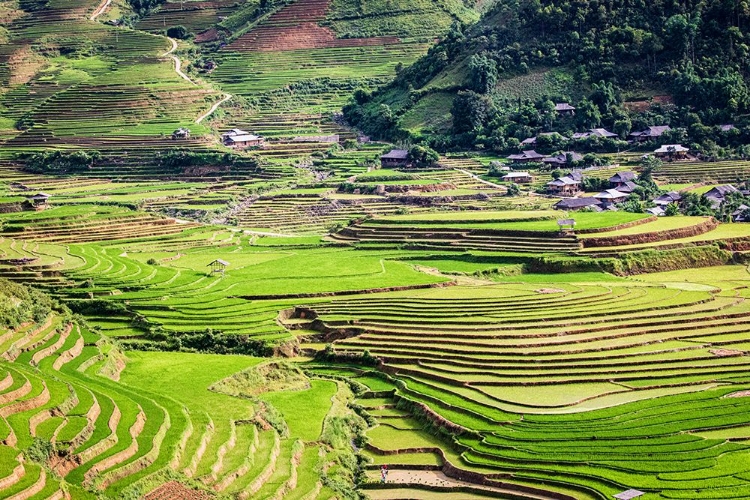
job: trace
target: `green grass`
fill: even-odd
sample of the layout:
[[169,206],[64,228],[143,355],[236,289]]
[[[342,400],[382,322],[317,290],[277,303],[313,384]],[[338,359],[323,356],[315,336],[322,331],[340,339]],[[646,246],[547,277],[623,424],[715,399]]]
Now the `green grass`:
[[323,422],[331,406],[331,399],[336,392],[336,384],[330,381],[312,380],[310,389],[301,391],[293,391],[269,393],[264,394],[259,398],[268,402],[281,412],[287,424],[292,439],[299,438],[307,442],[317,441],[323,428]]

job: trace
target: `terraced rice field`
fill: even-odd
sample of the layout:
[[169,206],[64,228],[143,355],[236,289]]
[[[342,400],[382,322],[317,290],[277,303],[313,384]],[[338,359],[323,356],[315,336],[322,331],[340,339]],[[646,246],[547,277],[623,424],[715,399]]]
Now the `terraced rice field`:
[[722,184],[742,181],[747,178],[750,173],[750,164],[745,161],[690,162],[674,161],[676,162],[668,162],[653,173],[656,177],[668,179],[669,182],[682,183],[692,183],[705,182]]
[[[136,176],[147,178],[155,175],[155,150],[179,147],[205,150],[212,141],[205,139],[210,130],[193,122],[222,94],[210,88],[185,81],[175,70],[174,61],[165,55],[171,44],[165,37],[90,21],[89,14],[99,2],[71,2],[67,0],[53,0],[42,5],[32,5],[7,27],[11,42],[0,49],[0,84],[3,88],[0,98],[0,165],[5,166],[16,163],[21,155],[51,148],[98,150],[102,155],[105,168],[94,174],[104,178],[123,177],[128,169]],[[178,127],[190,127],[194,137],[178,145],[168,137]]]
[[[29,324],[0,334],[0,420],[0,464],[3,470],[0,493],[4,498],[94,498],[102,494],[115,499],[129,496],[161,498],[170,493],[182,498],[212,498],[216,493],[244,498],[259,494],[283,498],[330,498],[334,493],[322,485],[315,471],[328,460],[318,441],[332,409],[330,398],[340,390],[335,382],[314,381],[297,395],[317,407],[304,426],[293,428],[295,413],[280,401],[275,402],[289,421],[289,429],[282,437],[277,430],[259,424],[254,402],[207,390],[212,384],[239,371],[252,369],[264,360],[243,356],[195,355],[156,353],[131,353],[127,357],[93,331],[55,313],[40,324]],[[23,455],[30,448],[47,443],[56,448],[54,454]],[[276,401],[279,396],[271,392],[263,397]],[[184,482],[166,482],[177,474]]]
[[[746,266],[750,229],[701,217],[658,218],[622,212],[566,214],[550,210],[551,199],[533,196],[512,197],[486,173],[492,154],[448,156],[430,169],[378,170],[378,157],[391,145],[350,142],[357,136],[333,116],[356,88],[377,86],[393,77],[398,65],[413,62],[457,20],[470,22],[477,14],[461,2],[416,0],[403,9],[388,1],[296,0],[275,4],[256,19],[254,2],[167,1],[128,29],[89,20],[99,2],[22,1],[0,49],[0,276],[42,289],[55,299],[48,314],[32,316],[47,298],[28,306],[28,292],[0,293],[0,499],[209,498],[316,500],[357,497],[358,486],[371,498],[485,498],[602,500],[629,488],[642,490],[646,499],[750,498],[749,272]],[[215,132],[237,126],[267,137],[265,147],[215,164],[165,168],[159,156],[169,149],[224,152]],[[17,155],[55,149],[99,150],[104,160],[73,176],[34,175],[16,170]],[[731,182],[746,175],[744,162],[673,163],[655,173],[661,181],[690,187],[699,182]],[[195,34],[202,62],[212,59],[218,67],[198,76],[191,41],[176,44],[177,67],[162,31],[179,23]],[[51,205],[38,211],[20,209],[27,194],[51,193]],[[405,117],[446,123],[444,96],[436,95],[433,115]],[[234,94],[204,125],[193,123],[226,92]],[[622,168],[616,165],[586,171],[590,177],[606,178]],[[177,127],[190,127],[192,138],[176,141],[170,136]],[[574,217],[576,230],[561,232],[556,219]],[[616,161],[635,165],[641,153],[629,150]],[[381,465],[391,467],[387,483],[378,482]],[[649,269],[700,268],[648,274]],[[550,179],[542,172],[531,190]]]
[[[434,464],[433,452],[453,466],[482,474],[493,488],[514,490],[522,498],[547,498],[534,488],[548,489],[569,498],[606,498],[627,488],[637,488],[656,498],[741,498],[747,495],[744,478],[748,451],[744,441],[727,440],[727,436],[742,436],[747,422],[746,397],[728,397],[746,389],[746,329],[748,271],[740,267],[708,270],[701,278],[658,285],[670,275],[654,275],[651,286],[632,282],[522,284],[445,289],[337,300],[296,310],[321,322],[315,327],[340,355],[368,353],[382,361],[377,370],[389,376],[377,378],[373,372],[355,379],[371,387],[373,399],[359,400],[380,423],[370,433],[370,451],[381,461],[414,471],[414,464]],[[444,430],[444,440],[423,439],[407,430],[424,426],[409,421],[408,414],[430,415],[430,422]],[[394,481],[416,488],[424,476]],[[423,454],[401,461],[396,452]],[[457,487],[449,482],[443,485],[446,492]]]

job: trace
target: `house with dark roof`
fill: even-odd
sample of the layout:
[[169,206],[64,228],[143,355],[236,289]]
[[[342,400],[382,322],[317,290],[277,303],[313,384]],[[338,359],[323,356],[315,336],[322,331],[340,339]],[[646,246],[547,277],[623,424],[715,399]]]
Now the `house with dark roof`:
[[618,137],[618,135],[614,133],[610,132],[603,128],[590,129],[590,130],[586,132],[574,133],[571,139],[585,139],[589,137],[614,138]]
[[733,222],[750,222],[750,207],[742,203],[731,215]]
[[554,206],[555,209],[572,211],[585,209],[589,209],[599,211],[601,210],[600,201],[592,197],[582,197],[578,198],[567,198],[557,202]]
[[569,164],[569,163],[581,161],[583,160],[583,155],[571,151],[563,152],[557,155],[543,158],[542,162],[546,164],[554,167],[565,166]]
[[33,195],[27,196],[26,206],[32,209],[37,210],[42,210],[47,207],[49,198],[52,196],[44,192],[40,192]]
[[629,135],[634,141],[639,142],[643,142],[655,139],[662,136],[663,134],[671,129],[669,126],[666,125],[662,126],[651,126],[644,130],[640,131],[633,132]]
[[582,181],[584,176],[583,177],[583,173],[581,170],[575,169],[576,170],[572,170],[566,175],[569,177],[573,179],[578,181]]
[[631,181],[626,181],[618,186],[616,189],[621,192],[629,194],[634,192],[638,187],[639,186],[635,183]]
[[[520,142],[519,145],[520,148],[528,147],[532,147],[536,145],[539,137],[561,135],[556,132],[542,132],[536,136],[527,138]],[[565,137],[559,136],[564,140],[565,140]]]
[[653,200],[654,203],[659,206],[665,206],[671,203],[675,203],[679,202],[682,198],[681,194],[675,191],[672,191],[665,194],[661,195]]
[[566,102],[561,103],[555,103],[555,109],[556,113],[561,116],[569,115],[571,116],[575,114],[575,107]]
[[507,157],[508,160],[514,163],[518,163],[541,162],[545,155],[540,154],[533,150],[528,150],[518,154],[514,154]]
[[409,161],[408,154],[408,150],[400,149],[392,149],[391,151],[385,154],[380,157],[381,166],[384,168],[393,167],[403,167],[410,166],[411,162]]
[[727,196],[732,193],[739,192],[738,189],[731,185],[722,185],[715,187],[703,194],[703,197],[710,201],[711,204],[714,209],[719,208],[724,201]]
[[619,172],[612,176],[608,180],[612,188],[617,188],[627,182],[636,180],[636,174],[631,171],[622,171],[624,172]]

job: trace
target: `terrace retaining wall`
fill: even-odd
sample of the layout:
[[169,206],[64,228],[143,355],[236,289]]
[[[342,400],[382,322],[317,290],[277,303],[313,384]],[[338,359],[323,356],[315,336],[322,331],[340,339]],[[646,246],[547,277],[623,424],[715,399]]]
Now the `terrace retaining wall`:
[[667,240],[687,238],[704,234],[715,229],[720,223],[712,217],[702,222],[693,226],[662,231],[657,231],[639,234],[589,238],[581,240],[584,248],[621,246],[652,243]]

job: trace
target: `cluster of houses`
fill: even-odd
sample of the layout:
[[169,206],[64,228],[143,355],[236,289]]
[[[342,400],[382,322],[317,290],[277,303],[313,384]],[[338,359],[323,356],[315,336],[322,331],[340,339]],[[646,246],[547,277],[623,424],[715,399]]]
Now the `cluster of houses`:
[[[564,198],[555,204],[554,208],[567,211],[573,211],[585,209],[594,211],[617,210],[616,205],[625,202],[636,189],[636,174],[630,170],[617,173],[608,179],[610,188],[591,196]],[[583,176],[581,171],[575,170],[565,176],[554,180],[548,183],[548,193],[560,196],[576,196],[582,192],[581,188]],[[679,192],[671,191],[653,199],[654,207],[645,210],[655,216],[665,216],[667,206],[674,203],[679,205],[683,198]],[[740,191],[735,187],[731,185],[714,186],[702,196],[709,201],[713,209],[718,209],[729,195]],[[736,222],[750,222],[750,207],[742,204],[732,215],[732,219]],[[741,191],[744,195],[750,195],[750,191]]]
[[[520,142],[519,146],[522,150],[522,154],[510,155],[507,160],[518,163],[533,162],[542,162],[545,157],[531,149],[537,145],[539,137],[552,136],[559,135],[554,132],[541,133],[536,136],[527,138]],[[651,126],[643,130],[633,132],[629,134],[630,142],[639,143],[658,139],[666,132],[672,129],[668,125],[661,126]],[[677,159],[684,158],[687,154],[689,150],[681,145],[665,145],[654,151],[654,154],[660,157],[672,159]],[[576,132],[569,139],[576,140],[580,140],[592,137],[607,138],[612,139],[618,137],[618,135],[603,128],[594,128],[584,132]],[[733,125],[724,125],[722,129],[729,127],[733,127]]]
[[[556,204],[555,208],[563,210],[574,210],[589,209],[598,211],[605,210],[615,210],[616,205],[627,200],[637,187],[635,182],[636,176],[635,172],[626,171],[617,173],[608,179],[610,188],[590,197],[568,198],[562,200]],[[567,175],[554,180],[547,184],[549,194],[561,196],[574,196],[580,193],[583,179],[582,171],[573,171]]]
[[[661,126],[650,126],[643,130],[633,132],[629,134],[630,141],[636,143],[644,142],[657,139],[667,132],[672,129],[667,125]],[[569,139],[576,140],[580,140],[592,137],[615,139],[619,135],[603,128],[594,128],[584,132],[576,132]],[[520,147],[522,148],[536,145],[539,137],[559,135],[554,132],[545,132],[533,137],[527,138],[520,142]],[[567,106],[572,108],[571,114],[575,109],[565,103],[556,105],[559,106]]]

